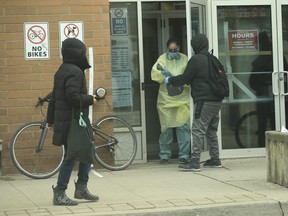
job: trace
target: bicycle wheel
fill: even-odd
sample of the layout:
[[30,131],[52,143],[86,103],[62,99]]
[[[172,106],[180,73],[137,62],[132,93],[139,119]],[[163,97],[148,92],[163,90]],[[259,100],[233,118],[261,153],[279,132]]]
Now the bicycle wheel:
[[256,110],[243,115],[238,121],[236,124],[235,133],[235,138],[237,143],[239,147],[244,148],[254,148],[258,147],[258,118]]
[[94,142],[96,147],[95,156],[96,161],[105,168],[109,170],[115,171],[122,170],[128,167],[133,161],[135,157],[137,149],[137,141],[135,133],[131,126],[124,120],[116,116],[105,116],[97,121],[94,126]]
[[[52,141],[53,131],[47,128],[45,123],[41,122],[32,122],[24,125],[19,128],[14,135],[11,141],[10,146],[10,154],[13,162],[16,167],[20,172],[28,177],[36,179],[43,179],[48,178],[52,176],[57,173],[63,160],[64,156],[64,146],[61,147],[52,145]],[[42,149],[36,150],[39,143],[44,130],[45,130],[46,135],[44,138]]]

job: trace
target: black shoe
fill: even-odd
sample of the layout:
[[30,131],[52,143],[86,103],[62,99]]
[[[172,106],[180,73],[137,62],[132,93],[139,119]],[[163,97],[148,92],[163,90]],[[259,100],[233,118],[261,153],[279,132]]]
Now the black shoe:
[[184,158],[180,158],[179,160],[179,164],[184,164],[188,163],[187,159]]
[[184,164],[180,164],[178,167],[180,170],[185,171],[200,172],[201,170],[200,165],[192,161],[192,162]]
[[220,159],[216,158],[218,159],[210,159],[206,161],[203,165],[205,167],[219,168],[223,167],[222,166]]
[[55,189],[53,185],[52,187],[53,191],[53,203],[54,205],[71,206],[78,205],[78,202],[70,199],[71,198],[68,198],[65,192],[65,190],[61,190],[56,188]]
[[160,162],[160,164],[168,164],[168,159],[161,159]]
[[87,188],[87,185],[86,184],[82,184],[78,182],[77,184],[75,181],[75,189],[74,198],[78,199],[82,199],[91,201],[95,201],[99,200],[99,196],[91,194]]

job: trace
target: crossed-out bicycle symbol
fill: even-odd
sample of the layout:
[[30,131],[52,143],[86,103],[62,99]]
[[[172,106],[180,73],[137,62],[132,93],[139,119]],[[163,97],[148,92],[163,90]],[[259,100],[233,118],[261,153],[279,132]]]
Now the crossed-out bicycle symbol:
[[30,42],[34,44],[39,44],[43,42],[44,42],[45,38],[46,38],[46,34],[44,29],[40,26],[32,26],[28,31],[27,36]]
[[38,30],[35,31],[29,34],[29,36],[31,40],[35,40],[37,38],[41,38],[39,39],[44,38],[44,35],[41,31],[41,30],[36,31]]

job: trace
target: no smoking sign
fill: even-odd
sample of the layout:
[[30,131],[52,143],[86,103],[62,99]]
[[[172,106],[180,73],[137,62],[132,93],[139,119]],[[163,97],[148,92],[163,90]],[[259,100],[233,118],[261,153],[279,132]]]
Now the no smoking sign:
[[45,59],[49,59],[50,55],[49,50],[49,38],[48,23],[24,23],[24,37],[25,47],[24,52],[25,58],[26,60]]
[[61,57],[61,51],[62,43],[65,39],[70,38],[75,38],[80,40],[84,42],[83,40],[84,36],[83,23],[82,21],[69,21],[71,22],[64,21],[63,22],[59,22],[59,34],[60,40],[59,39],[60,55]]

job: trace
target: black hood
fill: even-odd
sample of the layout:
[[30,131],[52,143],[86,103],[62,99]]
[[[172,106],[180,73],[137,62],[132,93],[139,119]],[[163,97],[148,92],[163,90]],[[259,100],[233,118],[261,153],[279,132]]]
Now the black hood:
[[73,38],[68,38],[62,42],[62,47],[61,51],[63,58],[63,62],[65,63],[69,63],[74,64],[81,68],[83,71],[91,67],[88,62],[86,55],[86,48],[85,44],[81,41],[77,39]]
[[197,54],[203,50],[204,50],[208,51],[209,45],[207,36],[204,34],[199,34],[194,37],[193,37],[191,41],[191,45],[195,53],[196,54]]

